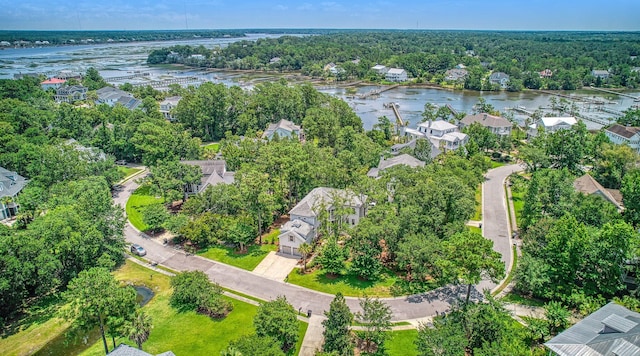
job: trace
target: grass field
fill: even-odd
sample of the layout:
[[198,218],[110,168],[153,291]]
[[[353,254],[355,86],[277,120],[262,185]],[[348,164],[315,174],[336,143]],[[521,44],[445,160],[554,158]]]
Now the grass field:
[[476,188],[475,193],[475,211],[473,216],[471,220],[477,221],[481,221],[482,219],[482,186],[481,184]]
[[417,330],[413,329],[414,330],[404,330],[394,331],[390,332],[392,338],[386,342],[386,348],[389,356],[414,356],[418,354],[417,349],[414,342],[417,338]]
[[[149,339],[143,346],[144,351],[154,354],[158,354],[170,350],[177,355],[219,355],[221,351],[225,349],[229,342],[254,332],[253,319],[257,311],[256,306],[235,300],[231,300],[234,305],[234,310],[225,318],[221,320],[213,320],[209,317],[192,312],[179,313],[169,305],[171,290],[169,283],[169,277],[149,270],[132,262],[128,263],[115,273],[117,279],[136,285],[144,285],[154,290],[156,294],[144,308],[153,317],[153,327]],[[81,355],[90,356],[97,356],[105,354],[100,340]],[[297,354],[308,324],[300,322],[299,342],[296,348]],[[129,340],[121,339],[115,343],[123,342],[133,345]]]
[[505,295],[501,300],[503,302],[530,306],[539,307],[544,307],[545,302],[542,300],[531,298],[524,297],[516,293],[512,292]]
[[331,294],[336,294],[339,292],[346,296],[361,297],[365,294],[371,297],[392,297],[392,287],[396,282],[396,277],[386,277],[377,282],[364,281],[351,274],[344,274],[334,279],[328,278],[323,270],[317,270],[303,275],[298,272],[298,269],[294,269],[289,275],[287,279],[288,283],[298,285],[310,289]]
[[117,168],[119,172],[121,172],[123,175],[123,179],[125,179],[134,174],[141,171],[141,169],[134,168],[130,168],[123,166],[118,166]]
[[202,250],[198,252],[198,255],[213,260],[251,271],[265,258],[270,251],[277,251],[277,245],[273,244],[264,244],[262,245],[252,245],[248,247],[248,253],[237,253],[234,248],[216,245]]
[[126,213],[129,220],[134,227],[141,231],[146,231],[149,227],[143,222],[142,211],[146,206],[154,204],[160,204],[164,202],[162,198],[157,198],[151,195],[149,186],[141,186],[133,193],[127,202],[126,207]]
[[524,205],[524,198],[525,192],[523,191],[516,191],[512,189],[512,197],[516,220],[516,225],[520,225],[522,212]]

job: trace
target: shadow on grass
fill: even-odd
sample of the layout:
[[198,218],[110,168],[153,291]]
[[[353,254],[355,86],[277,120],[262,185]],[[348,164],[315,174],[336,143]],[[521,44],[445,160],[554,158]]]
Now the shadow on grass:
[[26,329],[35,324],[42,324],[51,319],[58,316],[57,314],[59,310],[64,304],[64,302],[61,296],[57,294],[51,294],[53,295],[46,296],[34,302],[34,304],[29,306],[24,310],[7,319],[4,324],[0,333],[2,339]]

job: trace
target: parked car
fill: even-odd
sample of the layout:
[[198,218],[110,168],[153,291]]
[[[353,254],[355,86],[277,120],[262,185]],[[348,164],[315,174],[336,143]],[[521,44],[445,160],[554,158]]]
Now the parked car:
[[137,244],[132,244],[130,248],[131,253],[132,253],[139,256],[145,256],[146,254],[146,250],[141,246]]
[[118,160],[114,162],[118,165],[126,165],[127,163],[127,161],[125,160]]

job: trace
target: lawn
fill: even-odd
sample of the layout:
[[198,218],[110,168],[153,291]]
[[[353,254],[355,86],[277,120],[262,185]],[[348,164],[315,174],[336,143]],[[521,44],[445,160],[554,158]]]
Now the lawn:
[[328,278],[323,270],[317,270],[304,274],[300,274],[298,269],[294,269],[288,276],[288,283],[314,290],[330,294],[336,294],[339,292],[346,296],[361,297],[365,294],[371,297],[393,297],[392,288],[397,281],[395,277],[384,276],[381,280],[376,282],[368,281],[364,281],[353,275],[345,273],[334,279]]
[[512,190],[512,199],[515,212],[516,221],[516,225],[520,226],[519,225],[521,220],[521,216],[524,205],[524,198],[525,192],[523,191],[517,191],[513,189]]
[[220,144],[216,142],[212,143],[206,144],[202,146],[203,149],[202,154],[202,158],[205,159],[212,159],[216,156],[220,149]]
[[119,170],[117,171],[122,173],[124,178],[122,179],[126,179],[132,175],[141,171],[141,169],[134,168],[130,168],[123,166],[119,166],[116,168]]
[[475,193],[475,212],[471,220],[476,221],[481,221],[482,219],[482,186],[481,184],[476,188]]
[[134,227],[141,231],[146,231],[149,227],[143,222],[142,211],[145,206],[164,202],[162,198],[157,198],[150,194],[150,186],[146,185],[143,185],[136,190],[131,196],[127,202],[126,207],[126,213],[129,220]]
[[404,330],[394,331],[390,332],[391,336],[391,339],[387,341],[385,345],[389,356],[413,356],[418,354],[417,349],[415,343],[418,334],[416,329],[410,330]]
[[[234,310],[225,318],[221,320],[213,320],[209,317],[192,312],[180,313],[168,305],[171,292],[169,282],[170,278],[164,275],[149,270],[132,262],[128,263],[115,273],[119,280],[136,285],[145,285],[153,289],[156,294],[144,308],[153,317],[153,327],[149,339],[143,346],[145,351],[153,354],[157,354],[171,350],[177,355],[218,355],[225,349],[229,342],[254,332],[253,319],[257,311],[257,306],[232,299]],[[80,355],[93,356],[104,355],[102,343],[99,339],[93,346]],[[297,353],[307,328],[307,323],[300,322],[299,342],[296,346]],[[116,340],[116,343],[124,342],[133,345],[128,339]]]
[[235,248],[218,245],[209,247],[198,252],[198,255],[213,260],[251,271],[266,257],[269,252],[277,250],[277,245],[273,244],[265,244],[261,245],[252,245],[248,247],[248,253],[237,253]]
[[474,232],[482,235],[482,229],[480,227],[472,226],[467,226],[468,229],[472,232]]
[[490,161],[491,167],[491,169],[493,169],[504,166],[506,164],[503,162],[499,162],[492,160]]

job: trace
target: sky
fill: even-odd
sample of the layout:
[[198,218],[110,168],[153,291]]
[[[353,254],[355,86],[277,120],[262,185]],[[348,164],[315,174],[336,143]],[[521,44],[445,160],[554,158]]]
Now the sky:
[[101,1],[75,0],[0,0],[0,30],[123,30],[289,28],[427,29],[510,30],[595,30],[616,31],[621,30],[640,31],[640,0],[510,0],[433,0],[377,1],[355,0],[348,1],[278,0],[115,0]]

